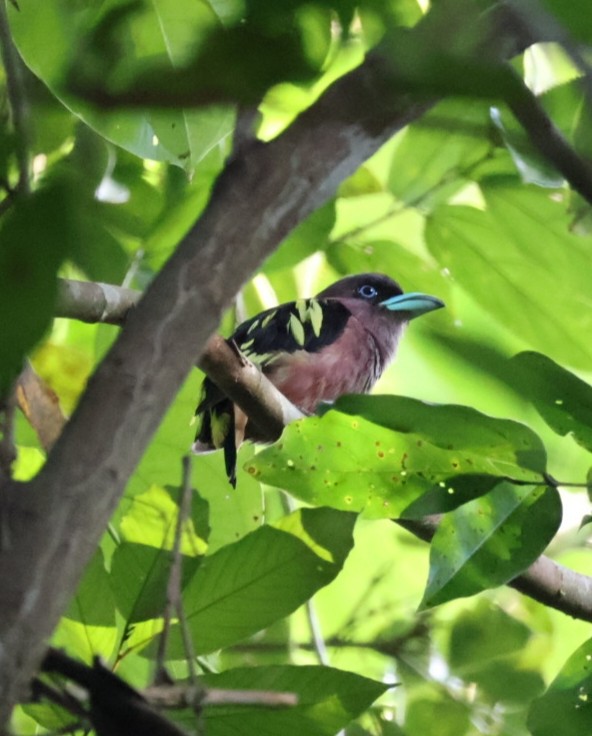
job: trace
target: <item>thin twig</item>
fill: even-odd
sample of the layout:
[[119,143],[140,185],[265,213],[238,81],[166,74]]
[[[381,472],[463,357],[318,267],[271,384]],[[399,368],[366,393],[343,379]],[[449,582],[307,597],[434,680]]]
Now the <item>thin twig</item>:
[[[320,664],[328,666],[330,662],[327,647],[322,632],[321,626],[313,599],[308,599],[305,606],[307,620],[311,636],[312,644]],[[281,503],[287,513],[292,513],[297,508],[293,498],[285,493],[281,493]]]
[[[198,688],[197,674],[195,664],[196,657],[192,639],[183,607],[182,594],[182,566],[181,541],[183,525],[189,517],[191,512],[192,490],[191,477],[192,461],[190,456],[184,456],[182,460],[183,472],[181,496],[173,553],[173,566],[169,583],[171,588],[171,595],[174,595],[175,605],[183,640],[188,666],[190,684],[194,687]],[[173,568],[175,571],[173,576]]]
[[170,708],[183,708],[187,707],[200,708],[207,706],[235,705],[262,706],[269,708],[275,708],[292,707],[298,704],[298,696],[294,693],[257,690],[240,690],[209,688],[205,690],[201,687],[172,685],[171,686],[153,686],[142,691],[143,695],[149,703],[157,707]]
[[166,652],[170,631],[172,615],[176,612],[180,627],[187,658],[190,682],[193,687],[197,689],[197,673],[195,667],[195,654],[182,603],[182,565],[181,542],[184,524],[190,513],[192,492],[191,477],[191,459],[188,455],[182,458],[182,475],[181,494],[172,551],[171,554],[172,560],[167,587],[165,609],[163,614],[164,624],[159,641],[156,659],[155,684],[160,685],[171,683],[165,666]]

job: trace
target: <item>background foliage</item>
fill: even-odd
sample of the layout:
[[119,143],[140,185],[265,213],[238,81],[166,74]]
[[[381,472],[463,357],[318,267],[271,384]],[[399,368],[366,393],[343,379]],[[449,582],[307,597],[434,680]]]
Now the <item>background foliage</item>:
[[[192,469],[193,505],[181,535],[183,607],[205,686],[296,692],[300,705],[281,711],[230,706],[174,715],[187,730],[215,734],[374,735],[583,734],[591,730],[588,626],[501,586],[526,569],[545,549],[557,560],[584,573],[588,568],[585,487],[592,441],[592,341],[590,205],[569,187],[512,116],[501,89],[467,94],[453,64],[435,86],[441,101],[387,144],[340,187],[339,193],[293,232],[241,293],[223,328],[269,305],[315,292],[343,274],[377,270],[398,278],[406,290],[430,292],[444,299],[448,308],[412,324],[396,362],[373,397],[347,397],[323,415],[288,426],[280,443],[260,451],[243,447],[236,493],[228,485],[218,455],[196,458]],[[118,328],[51,319],[58,275],[145,288],[208,200],[212,185],[231,151],[237,106],[257,108],[258,137],[272,139],[374,45],[401,57],[421,89],[436,84],[401,40],[426,12],[439,13],[443,38],[461,5],[469,31],[486,3],[417,3],[413,0],[346,2],[155,0],[146,3],[22,0],[8,7],[12,37],[23,61],[20,104],[28,106],[25,126],[14,132],[5,91],[0,133],[0,313],[1,317],[0,378],[6,388],[26,355],[69,413]],[[180,499],[181,459],[192,442],[191,422],[201,377],[196,369],[182,389],[138,468],[52,643],[87,662],[98,654],[133,686],[145,687],[153,675]],[[514,68],[584,162],[592,159],[588,66],[592,11],[587,2],[533,3],[535,21],[560,29],[573,45],[536,44],[514,61]],[[60,730],[77,719],[55,705],[31,704],[20,707],[12,725],[18,734]],[[29,480],[44,462],[44,453],[30,425],[18,414],[16,479]],[[391,521],[446,513],[429,548]],[[175,681],[187,680],[187,653],[174,620],[166,664]],[[32,194],[20,199],[17,158],[24,145],[32,158]],[[464,69],[476,90],[482,69]],[[296,509],[279,487],[304,503]]]

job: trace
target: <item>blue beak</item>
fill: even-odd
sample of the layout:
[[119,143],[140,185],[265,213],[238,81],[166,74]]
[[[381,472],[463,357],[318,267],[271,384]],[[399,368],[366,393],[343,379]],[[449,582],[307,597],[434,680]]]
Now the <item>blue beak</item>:
[[390,311],[409,312],[409,320],[434,310],[442,308],[445,306],[444,302],[433,296],[421,293],[407,293],[392,297],[380,303],[380,306],[384,307]]

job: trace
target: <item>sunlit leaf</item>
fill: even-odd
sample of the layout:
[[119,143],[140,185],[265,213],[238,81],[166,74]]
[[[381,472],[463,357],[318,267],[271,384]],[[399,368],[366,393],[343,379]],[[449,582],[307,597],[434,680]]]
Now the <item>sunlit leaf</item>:
[[[392,396],[348,396],[338,401],[335,409],[322,416],[301,420],[288,426],[279,442],[256,455],[247,465],[247,471],[268,483],[284,488],[309,503],[359,511],[370,517],[419,516],[449,509],[490,489],[496,478],[507,476],[537,483],[545,466],[545,453],[539,438],[523,425],[506,420],[494,419],[462,406],[433,406],[411,399]],[[428,491],[430,495],[423,504],[410,505]]]
[[[121,521],[120,527],[126,541],[159,549],[168,550],[173,548],[178,516],[178,489],[164,489],[158,486],[151,486],[146,492],[136,495]],[[207,546],[205,539],[199,535],[207,531],[207,509],[203,507],[204,502],[198,496],[192,504],[191,517],[184,522],[180,541],[182,553],[195,557],[205,553]]]
[[[353,544],[352,531],[356,516],[325,508],[300,510],[280,521],[275,527],[265,526],[204,559],[184,592],[185,613],[197,653],[207,653],[244,639],[292,612],[336,576]],[[172,637],[170,654],[172,658],[183,656],[183,647],[178,637]]]
[[54,646],[63,647],[69,651],[76,652],[79,657],[90,663],[94,655],[110,656],[118,638],[118,630],[116,626],[115,603],[102,552],[98,549],[88,566],[75,594],[57,629],[54,633],[52,642]]

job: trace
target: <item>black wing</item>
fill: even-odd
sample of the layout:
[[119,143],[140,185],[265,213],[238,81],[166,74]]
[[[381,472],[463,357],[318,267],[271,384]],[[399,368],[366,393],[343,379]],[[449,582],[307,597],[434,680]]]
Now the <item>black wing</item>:
[[240,325],[231,338],[248,358],[258,365],[265,366],[281,353],[291,353],[300,350],[314,353],[333,343],[343,332],[351,313],[340,301],[333,299],[311,299],[296,300],[265,311]]

